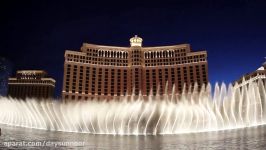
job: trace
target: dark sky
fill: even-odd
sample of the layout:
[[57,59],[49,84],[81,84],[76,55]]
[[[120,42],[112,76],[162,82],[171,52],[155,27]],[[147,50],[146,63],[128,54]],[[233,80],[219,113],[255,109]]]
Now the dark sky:
[[15,1],[11,0],[6,2],[0,1],[0,14],[1,18],[0,29],[0,56],[7,58],[14,64],[14,71],[18,69],[45,69],[57,82],[57,95],[60,95],[62,86],[64,55],[65,50],[79,50],[83,42],[106,45],[125,46],[129,46],[129,38],[136,34],[142,37],[144,41],[142,46],[159,46],[186,43],[190,43],[193,50],[207,50],[208,54],[209,72],[209,79],[212,84],[216,82],[224,82],[228,83],[237,79],[244,74],[252,71],[258,68],[264,61],[266,54],[266,1],[262,0],[201,0],[149,1],[142,2],[142,0],[126,1],[93,1],[89,0],[83,1],[64,1],[20,0]]

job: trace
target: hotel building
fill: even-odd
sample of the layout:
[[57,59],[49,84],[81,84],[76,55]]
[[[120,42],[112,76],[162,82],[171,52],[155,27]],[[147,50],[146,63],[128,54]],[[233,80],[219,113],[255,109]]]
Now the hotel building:
[[266,62],[264,62],[261,67],[260,67],[256,70],[250,73],[246,74],[239,79],[240,80],[235,81],[234,85],[235,84],[237,83],[236,87],[237,85],[237,87],[241,87],[247,84],[254,82],[258,82],[258,80],[262,80],[266,86]]
[[54,97],[55,81],[54,79],[50,78],[47,77],[47,73],[45,71],[41,70],[20,70],[22,71],[17,71],[16,76],[15,78],[9,78],[8,83],[8,96],[19,99],[24,99],[28,97],[31,98],[41,98],[45,99],[52,98]]
[[185,86],[187,90],[190,85],[192,86],[197,82],[199,86],[208,83],[208,75],[207,52],[205,51],[192,52],[189,44],[184,44],[168,46],[148,47],[142,47],[142,38],[135,36],[130,39],[130,47],[107,46],[84,43],[83,44],[80,52],[74,51],[66,50],[65,55],[63,88],[62,95],[63,99],[68,100],[86,100],[90,98],[100,97],[110,99],[116,96],[130,95],[134,92],[137,96],[140,92],[145,96],[156,93],[159,86],[159,93],[162,95],[167,87],[169,94],[172,90],[173,85],[175,85],[175,92],[180,94]]

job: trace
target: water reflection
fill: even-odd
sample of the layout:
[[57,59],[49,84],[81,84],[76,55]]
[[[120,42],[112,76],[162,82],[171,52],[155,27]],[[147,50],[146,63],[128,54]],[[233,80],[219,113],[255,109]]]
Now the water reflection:
[[[1,125],[2,131],[2,136],[0,136],[0,149],[7,148],[3,144],[4,142],[17,141],[55,141],[59,142],[76,141],[84,142],[84,146],[76,147],[77,146],[60,147],[56,147],[63,149],[67,148],[70,149],[99,149],[103,150],[112,149],[120,150],[151,149],[165,150],[176,149],[262,149],[266,147],[266,126],[260,126],[256,127],[223,131],[201,133],[187,134],[174,135],[140,136],[100,135],[93,135],[81,133],[72,133],[56,132],[23,128],[17,127],[13,127]],[[42,149],[46,149],[55,148],[52,146],[48,146],[44,147],[8,147],[15,149],[27,148]]]

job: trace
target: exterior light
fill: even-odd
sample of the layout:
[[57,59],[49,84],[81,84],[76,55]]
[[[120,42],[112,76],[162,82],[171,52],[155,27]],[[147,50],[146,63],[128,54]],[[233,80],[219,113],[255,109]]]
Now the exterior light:
[[135,37],[130,38],[130,42],[131,48],[133,46],[137,46],[141,47],[142,46],[142,42],[144,40],[136,35],[135,36]]

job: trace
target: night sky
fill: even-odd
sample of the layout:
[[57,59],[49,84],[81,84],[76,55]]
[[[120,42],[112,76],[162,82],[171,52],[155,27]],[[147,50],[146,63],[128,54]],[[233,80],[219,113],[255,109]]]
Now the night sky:
[[256,70],[265,61],[266,53],[266,1],[262,0],[230,0],[226,1],[206,0],[192,0],[158,1],[142,2],[142,0],[126,1],[111,1],[107,2],[101,1],[79,1],[73,0],[71,3],[66,0],[62,1],[50,1],[50,2],[39,0],[30,1],[26,0],[10,1],[6,2],[0,1],[0,14],[1,18],[0,29],[0,56],[7,58],[14,64],[14,76],[16,70],[27,69],[42,69],[47,71],[50,76],[56,79],[56,95],[60,96],[62,87],[64,55],[65,50],[74,50],[79,51],[83,42],[106,45],[121,46],[129,46],[129,38],[136,34],[143,38],[143,46],[160,46],[189,43],[194,51],[201,50],[207,50],[208,54],[209,72],[209,80],[213,85],[216,81],[228,83],[237,79],[246,73]]

